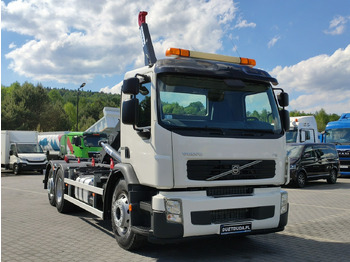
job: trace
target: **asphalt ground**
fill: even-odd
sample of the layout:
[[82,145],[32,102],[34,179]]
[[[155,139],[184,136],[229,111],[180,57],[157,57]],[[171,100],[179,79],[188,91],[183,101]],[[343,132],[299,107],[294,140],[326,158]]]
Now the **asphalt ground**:
[[43,176],[38,173],[29,173],[15,176],[11,173],[2,172],[1,183],[1,261],[95,261],[241,261],[350,261],[350,178],[339,178],[336,184],[330,185],[323,180],[311,182],[303,189],[285,188],[289,193],[290,212],[288,224],[284,232],[263,235],[249,236],[241,238],[233,237],[223,239],[219,238],[204,238],[187,241],[175,244],[167,244],[161,245],[147,244],[141,249],[135,252],[125,251],[118,246],[111,230],[110,221],[103,221],[84,211],[67,214],[59,214],[55,207],[50,206],[42,182]]

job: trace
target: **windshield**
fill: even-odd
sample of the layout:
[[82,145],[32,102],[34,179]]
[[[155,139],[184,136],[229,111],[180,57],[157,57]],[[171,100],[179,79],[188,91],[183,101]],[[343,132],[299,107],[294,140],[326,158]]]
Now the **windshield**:
[[85,135],[83,136],[84,144],[87,147],[100,147],[99,142],[100,141],[107,140],[107,136],[103,134],[97,134],[95,135]]
[[326,130],[326,141],[327,143],[342,144],[350,144],[350,128],[337,128],[339,129],[334,129]]
[[37,144],[17,144],[17,152],[20,153],[43,153],[43,151],[41,147]]
[[303,149],[303,145],[287,145],[287,156],[291,158],[299,158]]
[[241,130],[252,131],[251,133],[261,133],[280,134],[282,130],[279,115],[272,91],[269,84],[250,82],[244,82],[240,80],[208,78],[192,76],[164,75],[160,75],[158,79],[158,86],[160,102],[160,123],[167,128],[171,130],[187,129],[208,130],[218,129],[225,132]]
[[297,139],[297,131],[298,133],[297,129],[293,130],[290,129],[287,133],[286,131],[286,142],[289,143],[296,143]]

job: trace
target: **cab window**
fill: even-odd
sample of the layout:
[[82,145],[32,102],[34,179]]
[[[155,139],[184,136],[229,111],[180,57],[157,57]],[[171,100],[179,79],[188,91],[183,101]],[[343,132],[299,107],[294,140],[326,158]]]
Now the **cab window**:
[[150,82],[148,83],[143,83],[141,87],[140,86],[140,91],[138,95],[136,97],[139,101],[138,115],[139,115],[137,124],[135,125],[138,127],[147,127],[151,126],[151,84]]

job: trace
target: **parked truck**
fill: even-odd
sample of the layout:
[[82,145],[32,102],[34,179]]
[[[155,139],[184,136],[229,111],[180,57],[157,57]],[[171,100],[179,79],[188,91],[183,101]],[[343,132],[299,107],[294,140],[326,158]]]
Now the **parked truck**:
[[299,116],[297,117],[290,117],[290,126],[289,130],[286,135],[286,139],[287,143],[320,143],[319,138],[316,120],[314,116]]
[[331,143],[335,144],[338,152],[340,163],[340,172],[341,176],[350,176],[350,113],[343,113],[338,121],[334,121],[330,122],[326,125],[325,132],[323,133],[321,138],[323,143]]
[[[156,59],[145,19],[147,12],[139,12],[139,23],[145,56],[145,66],[126,73],[121,93],[121,120],[112,146],[105,142],[100,142],[110,159],[110,163],[63,161],[49,161],[43,182],[51,205],[55,205],[58,211],[64,213],[78,206],[105,220],[110,220],[116,240],[122,248],[129,250],[139,247],[147,239],[152,242],[171,242],[192,237],[237,234],[258,234],[282,231],[287,224],[288,214],[288,194],[280,186],[289,183],[289,164],[286,152],[285,133],[289,126],[289,113],[284,107],[288,105],[288,95],[280,89],[272,88],[279,83],[266,72],[252,67],[256,61],[251,59],[225,56],[174,48],[167,50],[166,54],[175,58]],[[279,93],[276,98],[274,91]]]
[[38,142],[39,144],[47,155],[48,160],[55,159],[59,159],[61,158],[60,153],[60,143],[62,136],[66,135],[71,132],[67,131],[59,131],[55,132],[42,132],[38,134]]
[[77,158],[86,159],[97,156],[102,148],[99,144],[99,141],[106,141],[108,136],[104,133],[96,132],[46,132],[42,133],[38,136],[39,143],[47,153],[49,159],[64,159],[65,156]]
[[41,172],[46,169],[47,160],[46,156],[43,151],[41,147],[37,144],[37,131],[19,131],[1,130],[1,167],[7,169],[11,169],[15,175],[19,174],[22,171],[37,171]]

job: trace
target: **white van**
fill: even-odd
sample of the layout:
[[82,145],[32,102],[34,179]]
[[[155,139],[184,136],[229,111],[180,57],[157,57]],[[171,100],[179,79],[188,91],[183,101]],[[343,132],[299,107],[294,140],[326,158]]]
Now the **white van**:
[[38,135],[36,131],[15,131],[1,130],[1,167],[8,169],[12,169],[15,175],[22,171],[38,171],[42,172],[45,168],[47,163],[47,158],[41,147],[39,145],[37,139]]

